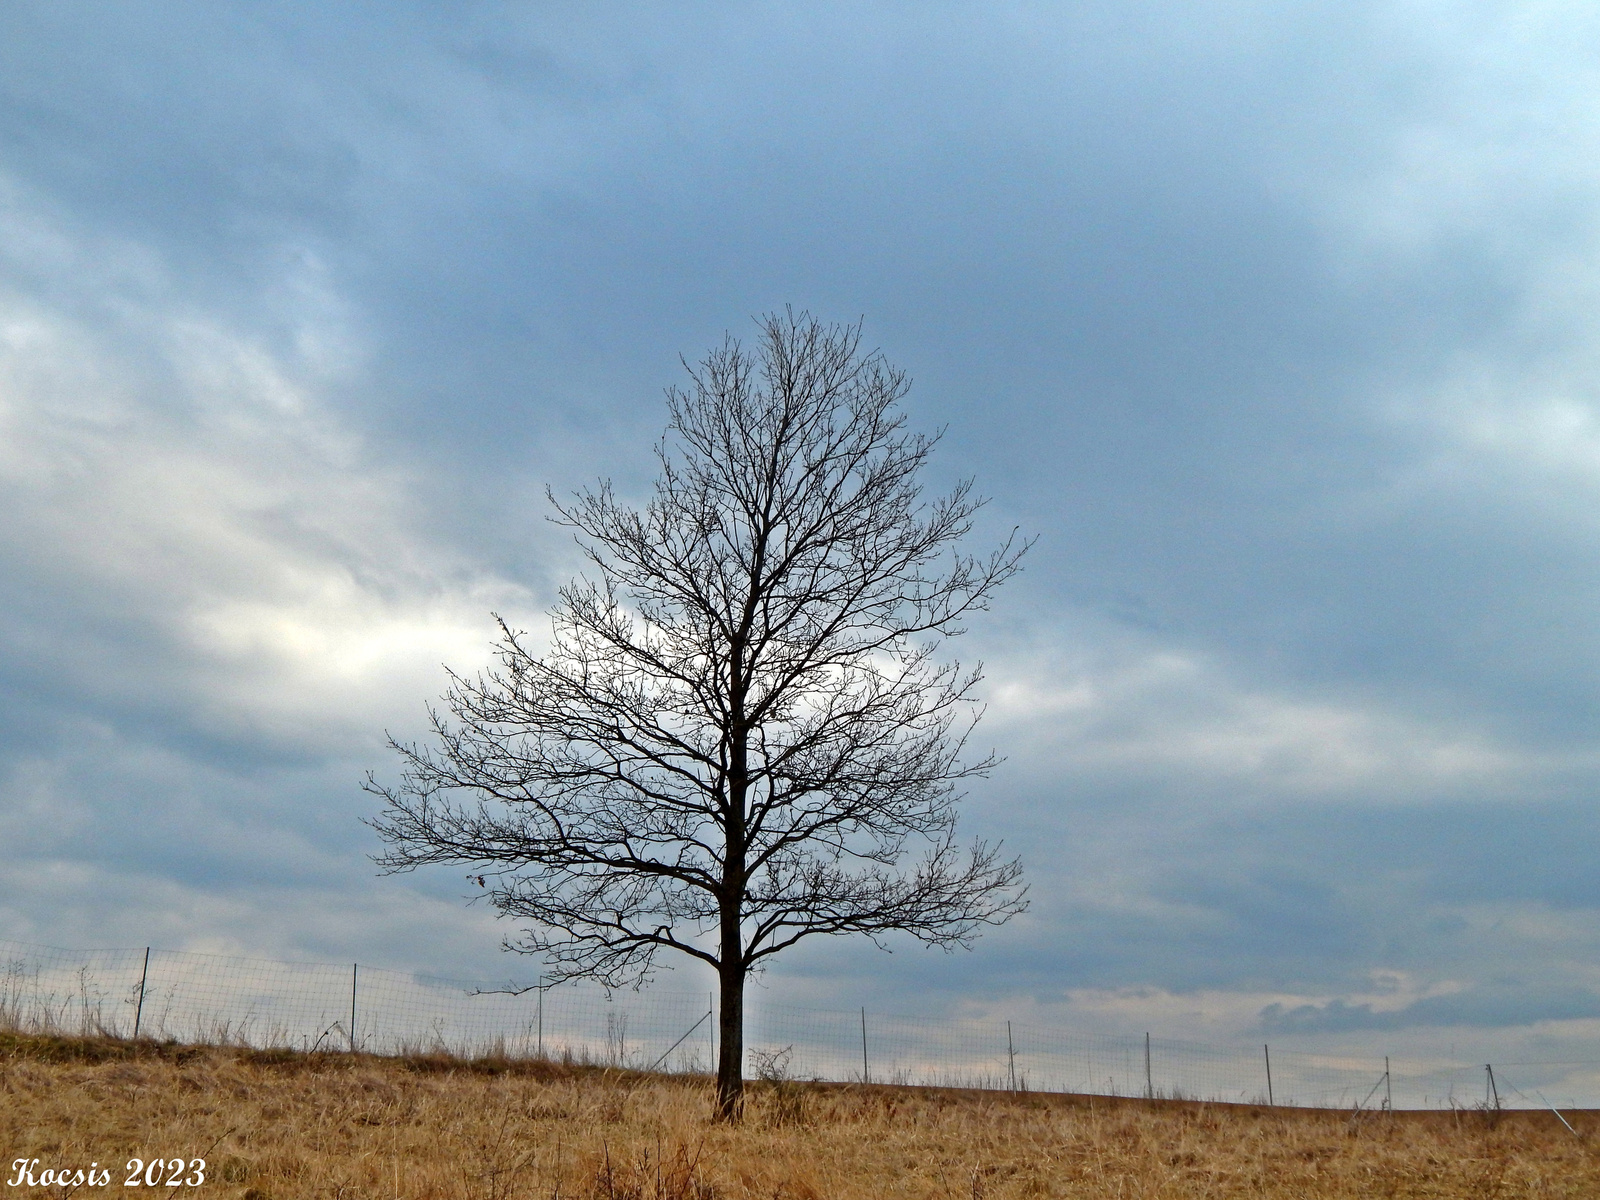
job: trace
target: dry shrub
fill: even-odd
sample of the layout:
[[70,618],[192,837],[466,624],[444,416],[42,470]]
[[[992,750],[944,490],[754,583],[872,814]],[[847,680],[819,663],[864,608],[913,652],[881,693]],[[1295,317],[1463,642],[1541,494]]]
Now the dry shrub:
[[591,1163],[587,1193],[596,1200],[715,1200],[718,1192],[699,1170],[704,1146],[703,1140],[691,1147],[681,1142],[665,1150],[658,1142],[653,1151],[648,1145],[633,1150],[631,1155],[612,1156],[609,1144],[604,1144],[599,1161]]
[[791,1046],[771,1052],[753,1051],[751,1057],[758,1084],[749,1090],[747,1117],[752,1117],[772,1128],[807,1124],[806,1087],[794,1079],[789,1071],[793,1051]]
[[947,1200],[1116,1197],[1169,1200],[1408,1197],[1418,1200],[1600,1197],[1600,1164],[1590,1142],[1600,1114],[1567,1114],[1581,1136],[1570,1134],[1551,1113],[1405,1113],[1352,1120],[1348,1113],[1241,1106],[802,1083],[775,1069],[752,1085],[749,1118],[740,1128],[714,1123],[708,1082],[554,1063],[261,1053],[244,1050],[10,1037],[0,1045],[0,1164],[39,1157],[41,1167],[121,1167],[130,1158],[206,1157],[207,1186],[181,1192],[227,1200],[351,1200],[358,1196],[420,1200]]

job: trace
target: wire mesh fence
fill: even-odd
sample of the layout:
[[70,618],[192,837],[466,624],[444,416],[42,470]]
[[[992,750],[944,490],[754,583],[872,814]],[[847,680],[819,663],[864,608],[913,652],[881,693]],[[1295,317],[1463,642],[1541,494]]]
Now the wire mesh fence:
[[1227,1047],[1165,1038],[1084,1035],[1052,1028],[1001,1021],[933,1021],[871,1013],[825,1013],[766,1004],[753,1012],[749,1040],[759,1053],[789,1047],[788,1069],[800,1077],[1165,1099],[1184,1099],[1350,1109],[1504,1107],[1592,1107],[1600,1098],[1600,1062],[1483,1062],[1295,1052],[1267,1046]]
[[[715,1059],[714,996],[662,989],[610,994],[569,984],[521,990],[350,964],[293,963],[149,949],[70,950],[0,940],[0,1028],[312,1050],[533,1057],[686,1073],[707,1072]],[[1356,1109],[1466,1107],[1593,1108],[1600,1100],[1600,1062],[1493,1062],[1293,1052],[1264,1046],[1228,1047],[1161,1038],[1097,1036],[1007,1021],[919,1018],[789,1007],[752,994],[747,1001],[747,1074],[780,1073],[792,1078]]]

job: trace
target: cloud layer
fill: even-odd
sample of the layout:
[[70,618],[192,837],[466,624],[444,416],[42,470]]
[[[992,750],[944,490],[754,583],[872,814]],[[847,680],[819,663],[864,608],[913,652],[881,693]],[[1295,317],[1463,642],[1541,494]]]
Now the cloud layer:
[[961,648],[988,663],[988,736],[1010,761],[971,797],[970,826],[1025,849],[1036,906],[969,958],[811,948],[766,982],[820,1002],[1025,1008],[1061,1021],[1212,1036],[1554,1038],[1571,1048],[1592,1035],[1600,705],[1600,447],[1595,54],[1600,21],[1577,4],[1260,3],[861,9],[857,6],[430,8],[48,5],[0,17],[0,830],[12,853],[0,886],[0,936],[321,955],[499,976],[494,925],[445,878],[373,879],[360,776],[385,765],[383,731],[415,732],[444,674],[485,660],[495,610],[529,626],[577,559],[543,520],[541,494],[606,476],[641,491],[677,364],[784,302],[854,319],[914,378],[912,421],[951,429],[936,470],[980,479],[992,524],[1040,534],[1028,571]]

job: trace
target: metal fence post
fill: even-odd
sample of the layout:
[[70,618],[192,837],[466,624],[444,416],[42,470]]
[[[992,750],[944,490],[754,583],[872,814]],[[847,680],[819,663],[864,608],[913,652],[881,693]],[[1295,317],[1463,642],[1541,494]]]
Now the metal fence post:
[[150,947],[146,946],[136,1009],[136,1019],[132,1037],[135,1041],[139,1037],[142,1015],[142,1006],[147,984],[148,969],[150,954]]
[[351,1007],[349,1037],[350,1051],[353,1055],[356,1051],[356,1007],[357,1001],[356,996],[358,964],[352,964]]
[[1006,1021],[1007,1031],[1010,1089],[1014,1094],[1017,1089],[1014,1046],[1012,1034],[1012,1024],[1010,1020]]
[[1147,1088],[1146,1099],[1154,1100],[1153,1080],[1151,1061],[1151,1054],[1150,1035],[1147,1031],[1145,1038],[1144,1052],[1145,1062],[1145,1071],[1147,1082]]
[[1268,1091],[1268,1100],[1269,1106],[1274,1106],[1273,1086],[1270,1062],[1270,1052],[1268,1044],[1264,1044],[1263,1048],[1266,1070],[1266,1076]]
[[862,1048],[863,1072],[863,1083],[870,1083],[870,1078],[867,1049],[867,1030],[864,1007],[861,1008],[861,1016]]

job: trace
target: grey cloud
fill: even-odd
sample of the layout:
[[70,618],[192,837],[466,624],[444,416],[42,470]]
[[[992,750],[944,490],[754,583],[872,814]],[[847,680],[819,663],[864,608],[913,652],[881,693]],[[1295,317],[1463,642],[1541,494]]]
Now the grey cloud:
[[[1239,5],[1013,5],[900,13],[849,6],[584,9],[140,6],[33,6],[0,16],[0,177],[13,231],[1,256],[11,363],[0,402],[18,462],[90,462],[83,488],[26,491],[0,544],[0,820],[20,822],[37,863],[139,882],[129,925],[292,948],[298,934],[244,909],[293,890],[351,910],[348,943],[371,939],[421,967],[461,939],[412,945],[371,913],[385,894],[494,947],[476,913],[452,926],[450,880],[371,881],[353,787],[383,725],[416,721],[445,661],[468,666],[507,598],[529,617],[573,559],[541,521],[540,483],[642,482],[677,362],[785,301],[852,318],[914,375],[913,422],[951,427],[938,467],[995,495],[990,519],[1044,535],[1025,575],[962,649],[992,662],[991,738],[1011,762],[972,798],[969,825],[1027,851],[1037,909],[964,960],[827,947],[784,968],[820,990],[1059,996],[1071,988],[1273,989],[1349,998],[1374,967],[1479,983],[1510,960],[1528,984],[1524,1017],[1576,1012],[1593,886],[1596,684],[1593,343],[1593,118],[1583,57],[1594,19],[1553,9],[1506,37],[1520,10],[1487,4],[1425,21],[1403,5]],[[275,411],[241,385],[197,387],[171,329],[205,327],[292,385],[303,411]],[[37,932],[60,894],[28,882],[0,910]],[[1282,1007],[1283,1021],[1389,1020],[1326,998]],[[110,570],[106,531],[149,540],[138,569]],[[76,842],[38,829],[40,803],[92,830]],[[16,330],[74,330],[73,353],[46,355]],[[159,465],[149,486],[110,487],[141,460]],[[188,860],[164,846],[182,828],[202,828]],[[327,921],[305,938],[331,950],[342,935]],[[192,467],[188,502],[161,492]]]
[[1600,1018],[1600,995],[1584,988],[1534,988],[1480,988],[1457,994],[1424,998],[1399,1009],[1375,1009],[1371,1003],[1349,1004],[1337,999],[1322,1005],[1302,1005],[1288,1008],[1281,1004],[1269,1005],[1260,1012],[1262,1030],[1276,1034],[1307,1034],[1405,1030],[1418,1027],[1453,1026],[1497,1028],[1523,1026],[1539,1022]]

